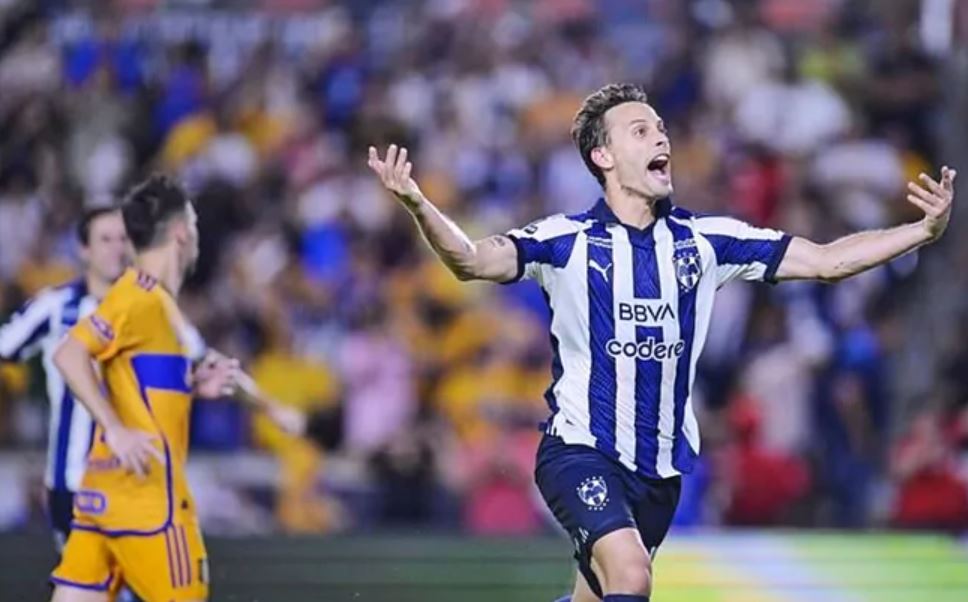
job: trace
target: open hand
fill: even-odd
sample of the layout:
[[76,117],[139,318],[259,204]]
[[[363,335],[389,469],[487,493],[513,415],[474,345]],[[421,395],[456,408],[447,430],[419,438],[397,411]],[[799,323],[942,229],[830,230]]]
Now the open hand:
[[379,177],[384,186],[402,203],[410,210],[416,209],[423,200],[423,195],[416,182],[411,176],[412,164],[408,159],[408,151],[405,147],[399,149],[395,144],[391,144],[387,151],[385,160],[381,160],[376,147],[370,146],[368,152],[368,165]]
[[105,441],[119,461],[122,468],[135,473],[139,478],[148,475],[152,457],[160,463],[164,463],[164,456],[155,444],[159,437],[148,432],[132,429],[119,425],[110,429],[105,429]]
[[941,171],[941,183],[936,181],[926,174],[922,173],[919,177],[924,186],[909,181],[907,200],[924,211],[925,216],[921,222],[931,240],[936,240],[943,234],[949,222],[954,195],[954,182],[956,175],[956,171],[944,165]]
[[237,359],[227,357],[215,352],[210,352],[196,368],[193,376],[195,394],[203,398],[213,399],[234,394],[237,388],[240,371],[240,365]]

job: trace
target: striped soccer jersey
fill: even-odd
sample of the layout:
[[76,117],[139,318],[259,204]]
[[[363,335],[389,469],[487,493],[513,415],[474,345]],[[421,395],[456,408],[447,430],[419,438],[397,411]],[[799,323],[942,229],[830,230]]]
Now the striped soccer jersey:
[[716,290],[730,280],[772,281],[791,238],[776,230],[757,228],[732,218],[695,215],[664,200],[656,204],[656,220],[644,230],[621,224],[602,198],[588,212],[571,216],[555,215],[508,233],[518,249],[518,279],[526,277],[540,284],[551,311],[552,382],[545,395],[552,413],[545,430],[569,443],[592,446],[632,470],[655,479],[690,473],[700,449],[700,436],[691,398],[698,357],[706,339]]
[[25,361],[40,353],[42,357],[50,406],[49,434],[45,484],[51,490],[76,491],[83,474],[86,456],[91,445],[94,429],[92,418],[83,406],[75,400],[53,362],[53,355],[64,334],[82,318],[93,312],[99,302],[89,294],[84,280],[77,280],[63,286],[42,291],[11,317],[9,321],[0,327],[0,358],[11,361]]

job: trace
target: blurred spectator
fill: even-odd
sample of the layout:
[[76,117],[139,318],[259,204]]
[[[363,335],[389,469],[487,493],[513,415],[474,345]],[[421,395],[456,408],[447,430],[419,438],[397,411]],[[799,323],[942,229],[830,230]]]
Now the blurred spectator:
[[198,112],[204,108],[208,92],[208,87],[205,49],[198,43],[193,41],[176,48],[169,53],[169,59],[172,64],[154,112],[154,125],[156,137],[163,140],[168,134],[181,120]]
[[399,433],[371,457],[370,466],[374,474],[378,499],[378,523],[383,526],[397,527],[410,526],[427,526],[440,521],[441,517],[446,515],[445,507],[448,500],[448,493],[443,489],[439,457],[434,440],[440,436],[435,426],[425,420],[420,420],[405,431]]
[[356,308],[358,329],[347,337],[341,347],[339,371],[345,390],[344,394],[346,445],[353,452],[367,455],[387,445],[409,427],[415,417],[417,408],[411,363],[404,347],[395,338],[387,320],[386,309],[380,305],[372,304]]
[[540,531],[541,523],[533,492],[533,477],[535,466],[535,450],[541,435],[534,429],[521,429],[505,428],[492,440],[470,445],[461,461],[463,477],[466,483],[464,520],[465,530],[477,535],[530,535]]
[[763,432],[763,425],[754,404],[742,397],[734,401],[728,416],[735,440],[728,445],[720,461],[720,476],[725,482],[729,496],[724,512],[724,520],[730,525],[772,525],[788,523],[794,515],[794,504],[803,500],[809,489],[811,479],[806,463],[794,454],[772,451],[763,447],[760,442]]
[[929,142],[932,138],[932,123],[933,103],[938,98],[939,90],[931,59],[916,45],[914,33],[904,20],[895,15],[889,19],[887,30],[883,32],[870,60],[870,78],[866,87],[865,108],[871,118],[873,133],[883,136],[895,131],[910,145],[926,156],[933,156]]
[[861,527],[867,524],[873,481],[878,459],[875,438],[878,434],[875,430],[871,407],[878,400],[868,394],[859,376],[852,373],[843,373],[834,377],[826,394],[831,397],[821,400],[821,435],[822,455],[821,463],[825,470],[821,476],[826,482],[833,505],[833,523],[841,527]]
[[829,206],[837,212],[852,229],[866,229],[883,227],[893,221],[894,208],[899,204],[898,194],[903,188],[906,177],[899,150],[889,141],[876,138],[861,139],[856,134],[829,145],[823,152],[818,154],[812,166],[812,177],[829,201]]
[[732,5],[740,12],[733,21],[720,32],[715,33],[705,54],[704,74],[705,94],[711,105],[729,114],[751,89],[779,75],[783,68],[783,51],[781,43],[775,34],[756,24],[755,9],[753,3],[737,2]]
[[756,444],[767,452],[802,456],[808,449],[812,431],[810,404],[813,393],[813,380],[817,372],[826,362],[832,351],[831,337],[806,302],[790,303],[785,316],[781,307],[762,304],[755,306],[748,360],[739,377],[739,386],[757,420]]
[[804,79],[800,74],[792,56],[787,53],[780,77],[764,79],[747,89],[739,97],[735,115],[738,132],[750,142],[762,145],[774,151],[798,157],[815,150],[847,131],[850,125],[850,116],[848,106],[835,90],[819,81]]
[[935,411],[922,411],[915,419],[910,430],[896,446],[892,454],[891,474],[898,486],[897,498],[891,517],[891,523],[895,526],[906,528],[941,529],[956,531],[968,528],[968,483],[957,473],[955,462],[956,440],[953,433],[945,432],[941,414]]
[[818,29],[809,44],[803,51],[799,65],[800,71],[805,78],[821,81],[851,98],[856,94],[868,67],[854,32],[842,21]]
[[40,200],[36,198],[35,185],[28,174],[15,172],[0,176],[0,238],[3,242],[3,253],[0,253],[0,274],[9,282],[16,275],[30,248],[30,241],[35,240],[43,222],[44,208]]
[[18,38],[14,35],[12,47],[7,48],[0,63],[0,87],[10,94],[9,100],[13,101],[32,95],[50,94],[58,88],[62,74],[60,60],[56,48],[48,43],[46,23],[26,23]]
[[[315,478],[322,466],[323,456],[321,449],[307,440],[283,433],[263,415],[253,418],[253,433],[256,443],[276,454],[280,462],[279,497],[276,506],[277,519],[284,530],[298,533],[327,531],[335,527],[334,502],[320,496],[316,491]],[[292,340],[284,326],[278,326],[275,330],[265,333],[263,344],[258,346],[251,368],[252,376],[263,391],[272,398],[308,413],[328,407],[337,402],[337,382],[328,365],[294,353]]]

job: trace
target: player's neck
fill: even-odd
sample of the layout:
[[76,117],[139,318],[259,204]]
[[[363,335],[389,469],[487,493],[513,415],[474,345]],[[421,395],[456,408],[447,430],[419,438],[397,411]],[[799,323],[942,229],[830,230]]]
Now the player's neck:
[[647,199],[623,189],[615,190],[606,190],[605,199],[612,211],[621,223],[640,229],[646,228],[655,221],[655,204],[658,199]]
[[164,248],[147,250],[139,255],[136,262],[137,268],[156,279],[173,297],[177,297],[184,279],[183,273],[179,268],[177,259]]
[[103,299],[112,283],[100,277],[92,271],[88,271],[85,276],[85,282],[88,294],[99,300]]

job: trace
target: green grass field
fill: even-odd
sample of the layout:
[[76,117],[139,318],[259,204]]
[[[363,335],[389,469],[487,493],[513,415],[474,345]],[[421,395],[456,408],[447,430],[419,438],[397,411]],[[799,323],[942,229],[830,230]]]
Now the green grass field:
[[[568,589],[572,576],[569,542],[556,538],[477,540],[448,537],[378,537],[209,539],[213,583],[212,602],[297,602],[307,601],[411,602],[549,602]],[[924,535],[806,534],[802,533],[745,531],[721,533],[673,533],[658,556],[654,602],[968,602],[968,548],[952,538]],[[46,600],[45,576],[53,560],[45,537],[0,536],[0,602]]]
[[667,602],[790,602],[821,600],[831,602],[903,602],[920,601],[943,602],[968,601],[968,551],[956,541],[945,537],[900,535],[863,535],[772,533],[687,536],[677,538],[660,554],[657,564],[656,600]]

